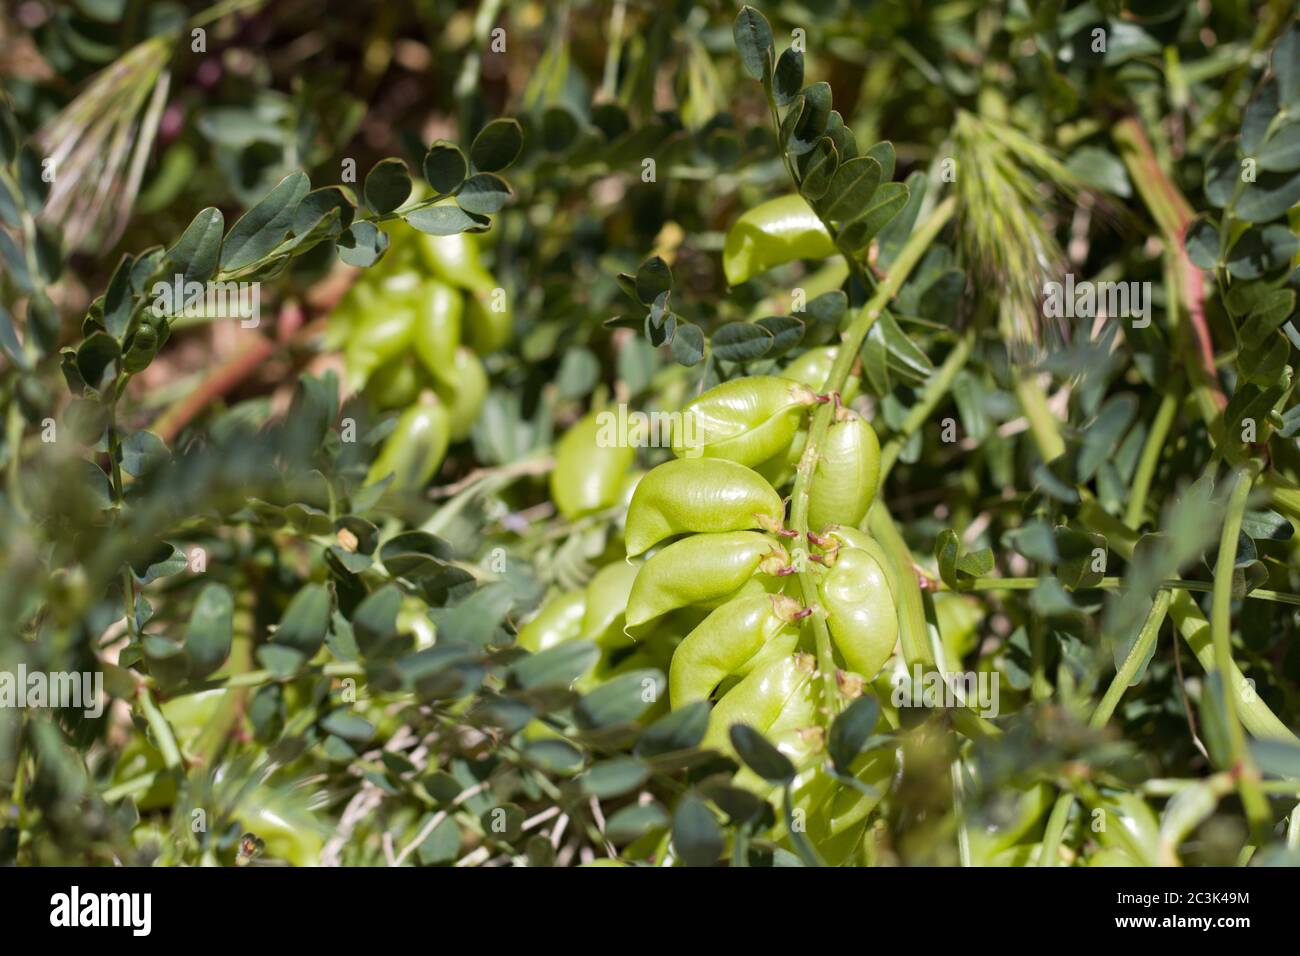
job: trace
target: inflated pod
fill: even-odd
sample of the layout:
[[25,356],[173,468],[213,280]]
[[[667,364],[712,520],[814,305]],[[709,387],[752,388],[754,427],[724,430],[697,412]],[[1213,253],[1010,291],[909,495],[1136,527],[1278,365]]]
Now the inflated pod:
[[782,499],[765,479],[747,467],[725,459],[682,458],[667,461],[655,467],[639,481],[629,506],[624,541],[629,556],[639,555],[661,541],[682,533],[713,533],[761,528],[771,530],[780,524],[784,511]]
[[[820,394],[826,387],[834,361],[838,353],[838,346],[820,346],[809,349],[796,358],[781,371],[781,376],[803,384]],[[860,377],[850,374],[841,392],[841,400],[845,405],[852,401],[860,392]]]
[[754,471],[760,475],[775,489],[784,488],[794,478],[808,438],[808,427],[801,425],[789,445],[783,451],[754,467]]
[[430,271],[441,280],[458,288],[474,292],[489,291],[497,285],[490,273],[481,265],[477,238],[469,233],[458,233],[446,236],[437,236],[420,233],[417,247],[420,258]]
[[625,477],[635,462],[635,450],[628,442],[619,440],[620,436],[607,434],[598,412],[592,411],[568,429],[556,444],[555,465],[549,480],[551,495],[561,515],[571,520],[612,507],[617,502]]
[[825,782],[827,789],[805,803],[796,796],[795,806],[808,810],[807,823],[808,837],[828,864],[835,866],[842,865],[857,850],[871,812],[882,800],[897,766],[896,755],[894,749],[880,749],[860,753],[850,767],[853,778],[867,790],[835,780],[819,766],[810,770],[820,782]]
[[541,651],[581,636],[586,604],[586,589],[578,589],[561,593],[545,603],[538,613],[519,629],[516,645],[533,653]]
[[455,350],[443,371],[443,376],[435,386],[437,392],[447,405],[453,441],[459,441],[468,436],[484,404],[489,386],[488,376],[481,361],[472,349],[462,346]]
[[785,450],[795,435],[805,411],[816,400],[807,386],[774,376],[749,376],[720,384],[692,400],[682,411],[681,427],[674,430],[673,449],[676,456],[692,458],[722,458],[752,467]]
[[485,355],[502,349],[509,343],[513,329],[513,304],[510,296],[504,288],[495,285],[491,288],[473,291],[467,295],[466,339],[478,354]]
[[859,414],[841,406],[829,428],[820,447],[810,491],[808,518],[809,528],[820,529],[836,521],[845,525],[857,525],[866,514],[874,499],[880,479],[880,447],[874,430]]
[[744,213],[729,230],[724,242],[723,265],[728,284],[734,287],[754,276],[784,263],[800,259],[821,259],[835,254],[835,246],[823,222],[801,195],[793,194],[770,200]]
[[414,492],[423,488],[436,473],[445,457],[450,439],[450,425],[446,408],[435,396],[429,395],[401,415],[394,430],[386,439],[368,473],[367,484],[376,483],[392,473],[394,479],[388,490],[394,492]]
[[[835,346],[812,348],[796,359],[781,372],[781,376],[806,386],[814,392],[820,392],[825,388],[837,350]],[[808,423],[803,421],[787,447],[754,468],[775,488],[782,488],[794,478],[808,439]],[[860,390],[860,378],[855,375],[850,375],[841,393],[841,402],[847,403],[857,396]]]
[[324,343],[326,348],[332,350],[345,350],[356,325],[362,316],[370,313],[370,307],[377,294],[373,288],[364,283],[354,283],[330,313]]
[[418,398],[421,390],[429,384],[428,378],[419,367],[402,356],[386,362],[371,374],[365,386],[365,393],[375,408],[381,411],[387,411],[408,406]]
[[840,547],[855,548],[867,551],[879,557],[884,553],[879,543],[868,533],[850,525],[839,523],[822,528],[822,534],[832,542],[832,547]]
[[406,273],[422,274],[424,270],[419,255],[415,238],[420,234],[393,221],[378,224],[380,229],[389,237],[389,245],[387,250],[379,261],[364,271],[358,283],[373,283],[377,285],[384,280]]
[[898,637],[898,620],[894,596],[884,566],[876,556],[862,549],[842,547],[835,556],[834,562],[822,579],[819,589],[831,636],[848,669],[870,680],[874,677],[892,653]]
[[848,525],[834,524],[825,526],[822,531],[823,539],[830,542],[829,547],[832,552],[847,548],[862,550],[873,556],[885,571],[891,590],[897,594],[899,587],[899,583],[894,574],[893,565],[880,543],[867,532]]
[[415,295],[415,317],[412,332],[412,342],[416,355],[429,373],[437,381],[449,384],[456,351],[460,344],[463,305],[460,293],[449,285],[436,280],[430,280],[421,284]]
[[739,723],[747,724],[765,737],[798,767],[806,765],[815,752],[819,743],[808,731],[818,724],[815,682],[815,663],[810,655],[797,653],[770,661],[764,666],[753,671],[724,695],[711,711],[706,732],[700,744],[701,749],[712,749],[730,756],[736,755],[730,737],[730,728]]
[[[852,548],[864,551],[873,556],[884,571],[890,590],[896,597],[902,593],[903,582],[899,578],[894,563],[877,540],[868,533],[852,526],[835,524],[827,526],[823,529],[822,540],[828,542],[827,547],[832,558],[841,549]],[[905,573],[912,573],[909,567]]]
[[355,388],[361,387],[376,370],[391,360],[397,359],[409,350],[414,329],[415,309],[410,301],[384,301],[352,326],[344,350],[350,384]]
[[675,709],[696,701],[708,699],[723,680],[732,675],[744,676],[771,659],[788,656],[795,650],[799,637],[797,621],[804,611],[798,603],[787,596],[768,594],[761,587],[745,590],[716,609],[686,636],[673,654],[669,672],[669,691],[671,706]]
[[633,467],[626,475],[621,483],[616,503],[621,509],[620,523],[625,526],[627,509],[631,506],[631,501],[640,482],[647,474],[645,470]]
[[586,607],[581,632],[582,638],[593,640],[602,647],[625,647],[633,642],[623,631],[623,624],[629,597],[635,580],[640,569],[640,564],[630,564],[620,561],[616,561],[600,569],[586,586]]
[[626,610],[626,626],[636,628],[672,610],[693,605],[717,606],[743,587],[769,555],[776,555],[773,560],[786,561],[784,551],[765,535],[750,530],[724,533],[694,535],[668,545],[653,555],[641,568],[635,580]]

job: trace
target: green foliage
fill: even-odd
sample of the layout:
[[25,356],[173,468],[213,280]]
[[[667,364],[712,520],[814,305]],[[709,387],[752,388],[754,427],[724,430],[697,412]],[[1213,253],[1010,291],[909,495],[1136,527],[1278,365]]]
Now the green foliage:
[[[172,3],[121,17],[110,3],[34,10],[26,39],[45,70],[6,78],[0,98],[0,673],[98,673],[113,708],[0,706],[0,864],[675,865],[1228,864],[1292,859],[1297,842],[1300,409],[1295,397],[1300,176],[1300,26],[1261,5],[859,5],[553,5],[387,4],[362,50],[347,18],[308,23],[293,5],[252,4],[189,15]],[[694,442],[711,461],[736,455],[765,508],[701,507],[730,485],[678,487],[663,540],[632,550],[637,481]],[[679,646],[742,595],[772,628],[697,701],[672,700]],[[829,436],[846,419],[872,432],[858,487],[827,487]],[[1045,302],[1067,285],[1133,284],[1129,308],[1051,315]],[[222,286],[258,290],[259,318],[192,313],[186,301]],[[864,641],[888,643],[879,673],[854,673],[853,612]],[[691,566],[673,576],[654,560],[690,533]],[[635,582],[668,581],[643,621]],[[835,567],[871,594],[827,595]]]

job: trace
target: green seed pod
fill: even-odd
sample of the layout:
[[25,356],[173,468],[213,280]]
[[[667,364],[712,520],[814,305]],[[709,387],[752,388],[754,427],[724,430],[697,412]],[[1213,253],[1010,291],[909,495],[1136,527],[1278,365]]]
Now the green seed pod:
[[722,383],[692,400],[682,411],[681,427],[673,431],[673,451],[679,457],[722,458],[752,467],[785,450],[795,435],[806,408],[815,400],[810,390],[800,384],[772,376],[751,376]]
[[[820,346],[808,350],[795,359],[780,372],[781,376],[806,385],[815,392],[821,393],[826,387],[838,350],[836,346]],[[860,376],[850,374],[841,393],[841,401],[845,404],[850,403],[860,392]]]
[[593,576],[586,589],[586,606],[581,633],[583,638],[593,640],[602,647],[626,647],[633,642],[623,633],[623,621],[630,594],[641,565],[616,561],[601,569]]
[[346,344],[344,357],[350,384],[355,389],[364,385],[371,375],[385,363],[398,357],[407,351],[410,346],[416,312],[409,301],[387,301],[362,318],[352,327]]
[[[753,671],[723,696],[710,713],[707,731],[700,745],[701,749],[713,749],[730,756],[736,755],[730,739],[731,727],[739,723],[747,724],[762,734],[798,767],[806,764],[820,742],[806,732],[818,723],[815,684],[815,663],[811,655],[797,653],[776,659]],[[751,780],[756,779],[752,773],[746,772]],[[742,781],[742,773],[735,780]]]
[[449,364],[445,365],[442,380],[435,385],[435,389],[448,408],[452,441],[460,441],[468,436],[483,406],[489,386],[488,377],[481,361],[471,348],[462,346],[455,350]]
[[754,467],[754,471],[764,478],[775,489],[783,489],[791,482],[795,475],[807,441],[808,431],[807,427],[800,427],[788,447],[783,451]]
[[419,233],[417,246],[420,258],[432,274],[442,281],[461,289],[474,292],[492,290],[497,284],[481,263],[477,238],[469,233],[461,233],[445,236],[437,236]]
[[389,248],[380,260],[365,271],[357,284],[369,284],[379,287],[388,279],[403,274],[422,274],[424,270],[423,265],[419,260],[416,238],[419,234],[401,224],[391,221],[378,224],[380,229],[389,237]]
[[856,549],[864,551],[873,557],[884,570],[891,592],[896,595],[901,593],[901,586],[892,561],[883,548],[871,535],[854,527],[836,524],[825,527],[819,539],[818,547],[822,548],[833,562],[835,555],[842,549]]
[[695,535],[670,544],[651,557],[642,567],[635,581],[627,606],[626,623],[629,628],[636,628],[672,610],[692,605],[715,605],[724,601],[740,589],[753,575],[765,557],[778,551],[783,558],[785,552],[762,534],[750,530],[723,533]]
[[542,651],[566,641],[577,639],[581,634],[586,605],[586,589],[579,589],[561,593],[545,603],[537,615],[520,628],[517,638],[517,646],[534,653]]
[[608,435],[599,414],[593,411],[569,428],[557,443],[554,468],[549,481],[552,498],[561,514],[571,520],[612,507],[617,501],[625,476],[635,463],[635,449],[615,436]]
[[810,766],[799,774],[793,787],[793,803],[795,808],[804,810],[807,823],[806,834],[829,865],[841,865],[856,850],[869,814],[880,802],[896,769],[896,756],[893,748],[864,751],[854,759],[850,768],[852,776],[869,789],[863,790],[834,778],[819,765]]
[[810,492],[808,519],[810,528],[819,529],[833,522],[856,526],[866,514],[875,496],[880,476],[880,447],[874,430],[860,415],[842,406],[828,429],[820,448]]
[[711,612],[678,646],[673,655],[669,672],[669,690],[671,706],[676,709],[698,700],[708,699],[723,680],[732,675],[744,676],[771,659],[788,656],[794,651],[799,639],[798,628],[795,623],[805,612],[796,601],[783,595],[771,595],[757,587],[746,590]]
[[785,510],[781,498],[763,478],[748,468],[726,459],[684,459],[668,460],[652,469],[638,484],[628,509],[625,542],[629,556],[638,555],[668,537],[687,532],[706,532],[713,533],[760,528],[773,531],[780,523]]
[[445,384],[452,384],[450,371],[461,338],[462,302],[460,293],[450,286],[435,280],[429,280],[421,285],[416,295],[415,317],[412,332],[412,343],[417,356],[434,379]]
[[831,636],[848,669],[870,680],[874,677],[892,653],[898,637],[898,620],[894,597],[883,563],[867,551],[854,548],[838,550],[833,565],[822,579],[819,589]]
[[385,363],[372,374],[366,384],[365,393],[375,408],[381,411],[386,411],[407,406],[416,401],[421,391],[428,383],[427,377],[419,367],[405,357],[399,357]]
[[513,328],[513,310],[510,296],[493,280],[492,287],[473,291],[468,297],[467,330],[469,343],[479,355],[486,355],[504,348],[509,343]]
[[155,317],[146,312],[132,336],[122,361],[124,370],[132,375],[141,371],[151,363],[167,337],[167,323],[165,318]]
[[830,541],[832,547],[857,548],[871,553],[883,562],[883,551],[877,541],[869,534],[850,525],[842,524],[836,524],[825,527],[822,531],[822,535]]
[[401,415],[393,432],[388,436],[368,472],[367,484],[373,484],[391,474],[395,476],[389,491],[401,493],[417,492],[425,486],[441,466],[449,444],[450,426],[446,409],[434,396],[429,396],[429,400],[413,406]]
[[821,220],[802,196],[795,194],[772,199],[746,212],[729,230],[724,243],[723,264],[728,284],[734,286],[774,267],[797,259],[823,259],[835,253],[835,246]]

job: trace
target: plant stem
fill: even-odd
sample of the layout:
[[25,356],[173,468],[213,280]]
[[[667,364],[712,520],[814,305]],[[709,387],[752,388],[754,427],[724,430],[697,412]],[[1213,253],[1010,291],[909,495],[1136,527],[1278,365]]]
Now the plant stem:
[[1171,387],[1163,396],[1150,432],[1147,437],[1135,473],[1128,504],[1123,522],[1132,528],[1140,527],[1150,486],[1166,439],[1175,417],[1181,397]]
[[[885,569],[897,606],[899,618],[900,642],[904,658],[909,668],[920,666],[924,674],[943,668],[930,641],[923,600],[910,550],[881,501],[877,499],[869,513],[867,521],[870,532],[885,550],[891,566]],[[969,706],[954,709],[951,713],[955,727],[969,738],[998,736],[1002,730],[979,715]]]
[[[1161,627],[1167,616],[1172,596],[1170,591],[1162,589],[1158,593],[1139,634],[1125,659],[1118,669],[1105,694],[1090,716],[1089,727],[1099,731],[1109,721],[1123,694],[1154,647]],[[1057,797],[1046,826],[1037,862],[1038,866],[1055,866],[1058,855],[1058,851],[1070,813],[1076,797],[1072,791],[1066,790]]]
[[1231,757],[1243,806],[1257,842],[1261,843],[1267,839],[1270,811],[1267,801],[1259,789],[1259,775],[1247,746],[1245,730],[1239,717],[1235,695],[1227,692],[1227,683],[1235,669],[1231,648],[1231,618],[1232,584],[1239,534],[1252,485],[1260,469],[1259,463],[1253,461],[1236,472],[1229,498],[1215,566],[1210,620],[1215,666],[1224,690],[1223,697]]
[[604,98],[612,103],[617,97],[618,74],[623,44],[623,33],[626,10],[626,0],[616,0],[613,6],[607,31],[608,40],[608,49],[604,65],[601,88],[601,93]]
[[[1213,346],[1204,314],[1204,286],[1202,274],[1189,259],[1186,250],[1186,230],[1194,215],[1189,204],[1162,166],[1139,119],[1128,116],[1112,126],[1112,135],[1138,194],[1162,233],[1169,256],[1165,265],[1169,320],[1175,330],[1191,332],[1180,336],[1187,361],[1192,386],[1207,422],[1212,422],[1218,410],[1226,405],[1215,367]],[[1178,310],[1185,307],[1187,323],[1182,323]]]
[[[915,229],[871,297],[859,311],[844,333],[824,389],[828,393],[837,393],[842,390],[867,333],[896,293],[928,247],[951,217],[955,208],[955,199],[950,197],[938,205],[927,220]],[[799,547],[804,548],[809,528],[807,523],[811,486],[822,445],[835,411],[833,403],[821,404],[814,414],[806,446],[798,466],[791,501],[791,526],[798,535]],[[838,710],[838,695],[829,631],[822,616],[815,613],[812,617],[819,666],[823,680],[826,705],[831,716]],[[811,607],[817,596],[816,580],[804,561],[800,561],[798,576],[805,603]]]
[[1065,453],[1065,444],[1059,429],[1059,423],[1047,404],[1046,397],[1033,372],[1028,371],[1017,374],[1015,392],[1029,426],[1030,433],[1044,462],[1048,464]]
[[[120,511],[124,502],[124,484],[120,462],[120,437],[117,425],[116,393],[109,407],[109,428],[108,426],[111,488],[114,501]],[[135,595],[130,564],[123,563],[120,575],[124,614],[130,639],[134,643],[138,638],[135,623]]]
[[[873,293],[844,332],[823,392],[838,393],[842,390],[868,332],[955,210],[955,198],[949,197],[934,209],[926,221],[914,230],[892,264],[886,277],[877,284],[854,256],[842,246],[832,225],[824,223],[851,272]],[[814,413],[807,442],[799,463],[791,499],[791,525],[799,541],[796,565],[800,589],[806,606],[813,607],[818,597],[817,583],[805,558],[811,486],[822,446],[835,410],[833,403],[825,403]],[[832,719],[840,705],[832,645],[828,627],[823,614],[815,613],[809,617],[813,626],[818,667],[823,683],[823,710]],[[796,191],[800,184],[794,165],[780,140],[780,114],[770,82],[764,84],[779,153]]]
[[155,769],[125,781],[104,791],[101,795],[101,799],[107,803],[113,803],[126,797],[144,792],[151,788],[162,772]]
[[[990,592],[1032,590],[1039,585],[1041,577],[980,577],[971,579],[955,590],[973,592]],[[1256,589],[1243,596],[1247,599],[1267,600],[1288,605],[1300,606],[1300,594],[1264,589]],[[1213,591],[1214,583],[1181,579],[1164,579],[1159,586],[1164,589],[1209,593]],[[1103,578],[1092,587],[1096,589],[1114,590],[1125,588],[1125,579],[1116,575]],[[941,581],[932,581],[934,590],[953,590]]]
[[[791,526],[798,533],[796,549],[796,568],[804,605],[811,608],[817,606],[818,596],[817,582],[807,566],[806,554],[811,477],[816,468],[817,454],[813,436],[822,437],[826,430],[824,426],[817,432],[815,423],[809,437],[808,444],[798,466],[795,487],[792,495]],[[828,626],[824,615],[815,612],[809,616],[813,627],[818,671],[822,679],[823,693],[823,709],[830,720],[839,710],[839,696],[836,678],[836,670]]]
[[10,498],[15,509],[20,513],[24,512],[21,483],[21,456],[24,421],[18,402],[13,400],[8,410],[6,428],[6,436],[9,458],[7,464],[7,486]]
[[266,0],[224,0],[205,9],[194,15],[186,25],[190,28],[202,27],[227,15],[252,9],[259,9],[265,4]]
[[[223,678],[210,680],[195,684],[174,696],[178,697],[216,689],[253,688],[281,679],[268,670],[261,669],[242,672]],[[320,666],[318,673],[323,676],[334,677],[352,677],[364,675],[364,667],[358,662],[331,662]]]
[[166,768],[177,775],[183,768],[183,762],[173,730],[153,698],[152,689],[145,683],[138,686],[136,696],[141,712],[154,736]]
[[1173,592],[1162,588],[1157,594],[1145,621],[1127,656],[1118,669],[1105,694],[1091,715],[1088,726],[1098,731],[1110,720],[1124,692],[1129,686],[1154,647],[1161,627],[1167,617]]

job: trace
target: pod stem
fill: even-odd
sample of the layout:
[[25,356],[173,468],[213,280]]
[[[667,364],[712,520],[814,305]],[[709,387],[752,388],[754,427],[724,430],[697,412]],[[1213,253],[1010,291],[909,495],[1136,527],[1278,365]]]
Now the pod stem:
[[[822,389],[823,393],[838,393],[842,391],[866,336],[929,246],[952,217],[956,204],[954,197],[948,197],[935,208],[927,219],[914,230],[892,265],[890,271],[877,285],[873,294],[857,313],[844,333],[829,375]],[[791,524],[801,538],[809,535],[808,519],[811,486],[827,431],[838,406],[838,402],[820,405],[814,414],[807,443],[797,469],[792,498]],[[836,670],[828,625],[820,615],[812,615],[819,671],[824,683],[824,709],[829,720],[839,711],[842,699],[836,679]],[[817,599],[817,586],[810,569],[800,563],[799,579],[805,604],[812,605]]]
[[[1236,472],[1229,498],[1215,566],[1210,620],[1215,670],[1224,686],[1231,680],[1235,669],[1231,647],[1231,619],[1232,583],[1239,535],[1252,486],[1261,469],[1259,462],[1252,461]],[[1224,688],[1223,699],[1232,771],[1236,777],[1241,800],[1256,841],[1266,841],[1272,820],[1268,804],[1259,788],[1260,776],[1247,742],[1246,732],[1239,715],[1235,697]]]
[[756,513],[754,517],[759,527],[766,532],[780,537],[791,538],[799,537],[795,530],[785,528],[780,518],[774,518],[766,514]]
[[770,599],[773,612],[779,619],[788,624],[792,624],[812,614],[814,608],[801,606],[796,600],[785,595],[773,594]]
[[763,573],[779,577],[787,576],[796,573],[796,566],[783,549],[775,548],[764,556],[760,561],[759,568]]

